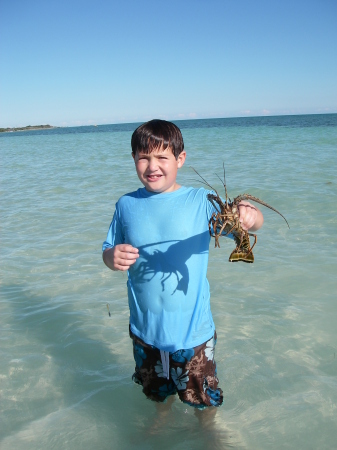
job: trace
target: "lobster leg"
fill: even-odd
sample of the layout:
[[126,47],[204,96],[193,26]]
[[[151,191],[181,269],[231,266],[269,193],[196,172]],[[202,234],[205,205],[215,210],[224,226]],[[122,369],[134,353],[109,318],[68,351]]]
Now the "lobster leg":
[[252,233],[247,233],[248,235],[254,237],[254,242],[252,246],[251,247],[251,251],[252,251],[254,247],[257,242],[257,235],[256,235]]

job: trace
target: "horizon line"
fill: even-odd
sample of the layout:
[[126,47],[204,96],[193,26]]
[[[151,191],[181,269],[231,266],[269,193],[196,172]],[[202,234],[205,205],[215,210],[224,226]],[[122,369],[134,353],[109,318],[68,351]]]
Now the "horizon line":
[[[318,112],[314,113],[295,113],[291,114],[287,113],[283,114],[274,114],[252,115],[226,116],[221,117],[187,118],[171,119],[168,121],[175,122],[203,120],[213,120],[226,119],[259,118],[295,116],[301,116],[324,115],[332,115],[337,114],[337,112]],[[9,129],[32,127],[38,127],[49,126],[53,128],[71,128],[86,127],[95,126],[93,127],[101,126],[118,125],[122,125],[144,123],[148,122],[150,120],[141,120],[139,121],[132,121],[108,123],[96,123],[76,125],[52,125],[48,124],[30,125],[23,125],[4,127],[0,126],[0,129]],[[168,120],[166,119],[160,119],[163,120]]]

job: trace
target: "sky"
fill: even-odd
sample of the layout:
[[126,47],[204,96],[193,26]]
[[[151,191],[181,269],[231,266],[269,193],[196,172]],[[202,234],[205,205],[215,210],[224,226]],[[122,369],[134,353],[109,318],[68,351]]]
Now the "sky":
[[62,126],[141,122],[155,118],[170,120],[204,118],[296,114],[337,113],[337,0],[90,0],[0,0],[0,127],[14,127],[43,124]]

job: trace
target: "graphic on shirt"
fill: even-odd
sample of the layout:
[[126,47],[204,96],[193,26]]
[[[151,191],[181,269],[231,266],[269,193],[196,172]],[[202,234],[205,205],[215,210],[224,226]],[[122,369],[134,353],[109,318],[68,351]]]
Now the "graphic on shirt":
[[[162,292],[167,291],[171,296],[177,291],[181,291],[186,295],[188,291],[189,281],[189,271],[186,262],[190,259],[192,255],[199,254],[203,254],[208,252],[208,246],[204,244],[205,240],[203,238],[204,233],[183,240],[175,241],[165,241],[160,243],[161,248],[167,243],[175,242],[164,251],[160,250],[156,248],[158,243],[149,244],[138,247],[140,259],[130,271],[133,279],[136,280],[136,285],[140,285],[152,281],[156,276],[160,279],[161,289]],[[180,258],[175,257],[178,253]],[[148,251],[149,247],[152,251]]]

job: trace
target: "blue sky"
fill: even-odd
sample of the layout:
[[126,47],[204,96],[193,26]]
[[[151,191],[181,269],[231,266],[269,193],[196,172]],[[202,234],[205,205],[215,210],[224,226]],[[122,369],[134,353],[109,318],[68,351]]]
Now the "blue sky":
[[337,112],[337,1],[333,0],[158,0],[98,0],[94,1],[80,0],[2,0],[0,4],[0,127],[45,124],[64,126],[145,121],[153,118],[176,119]]

